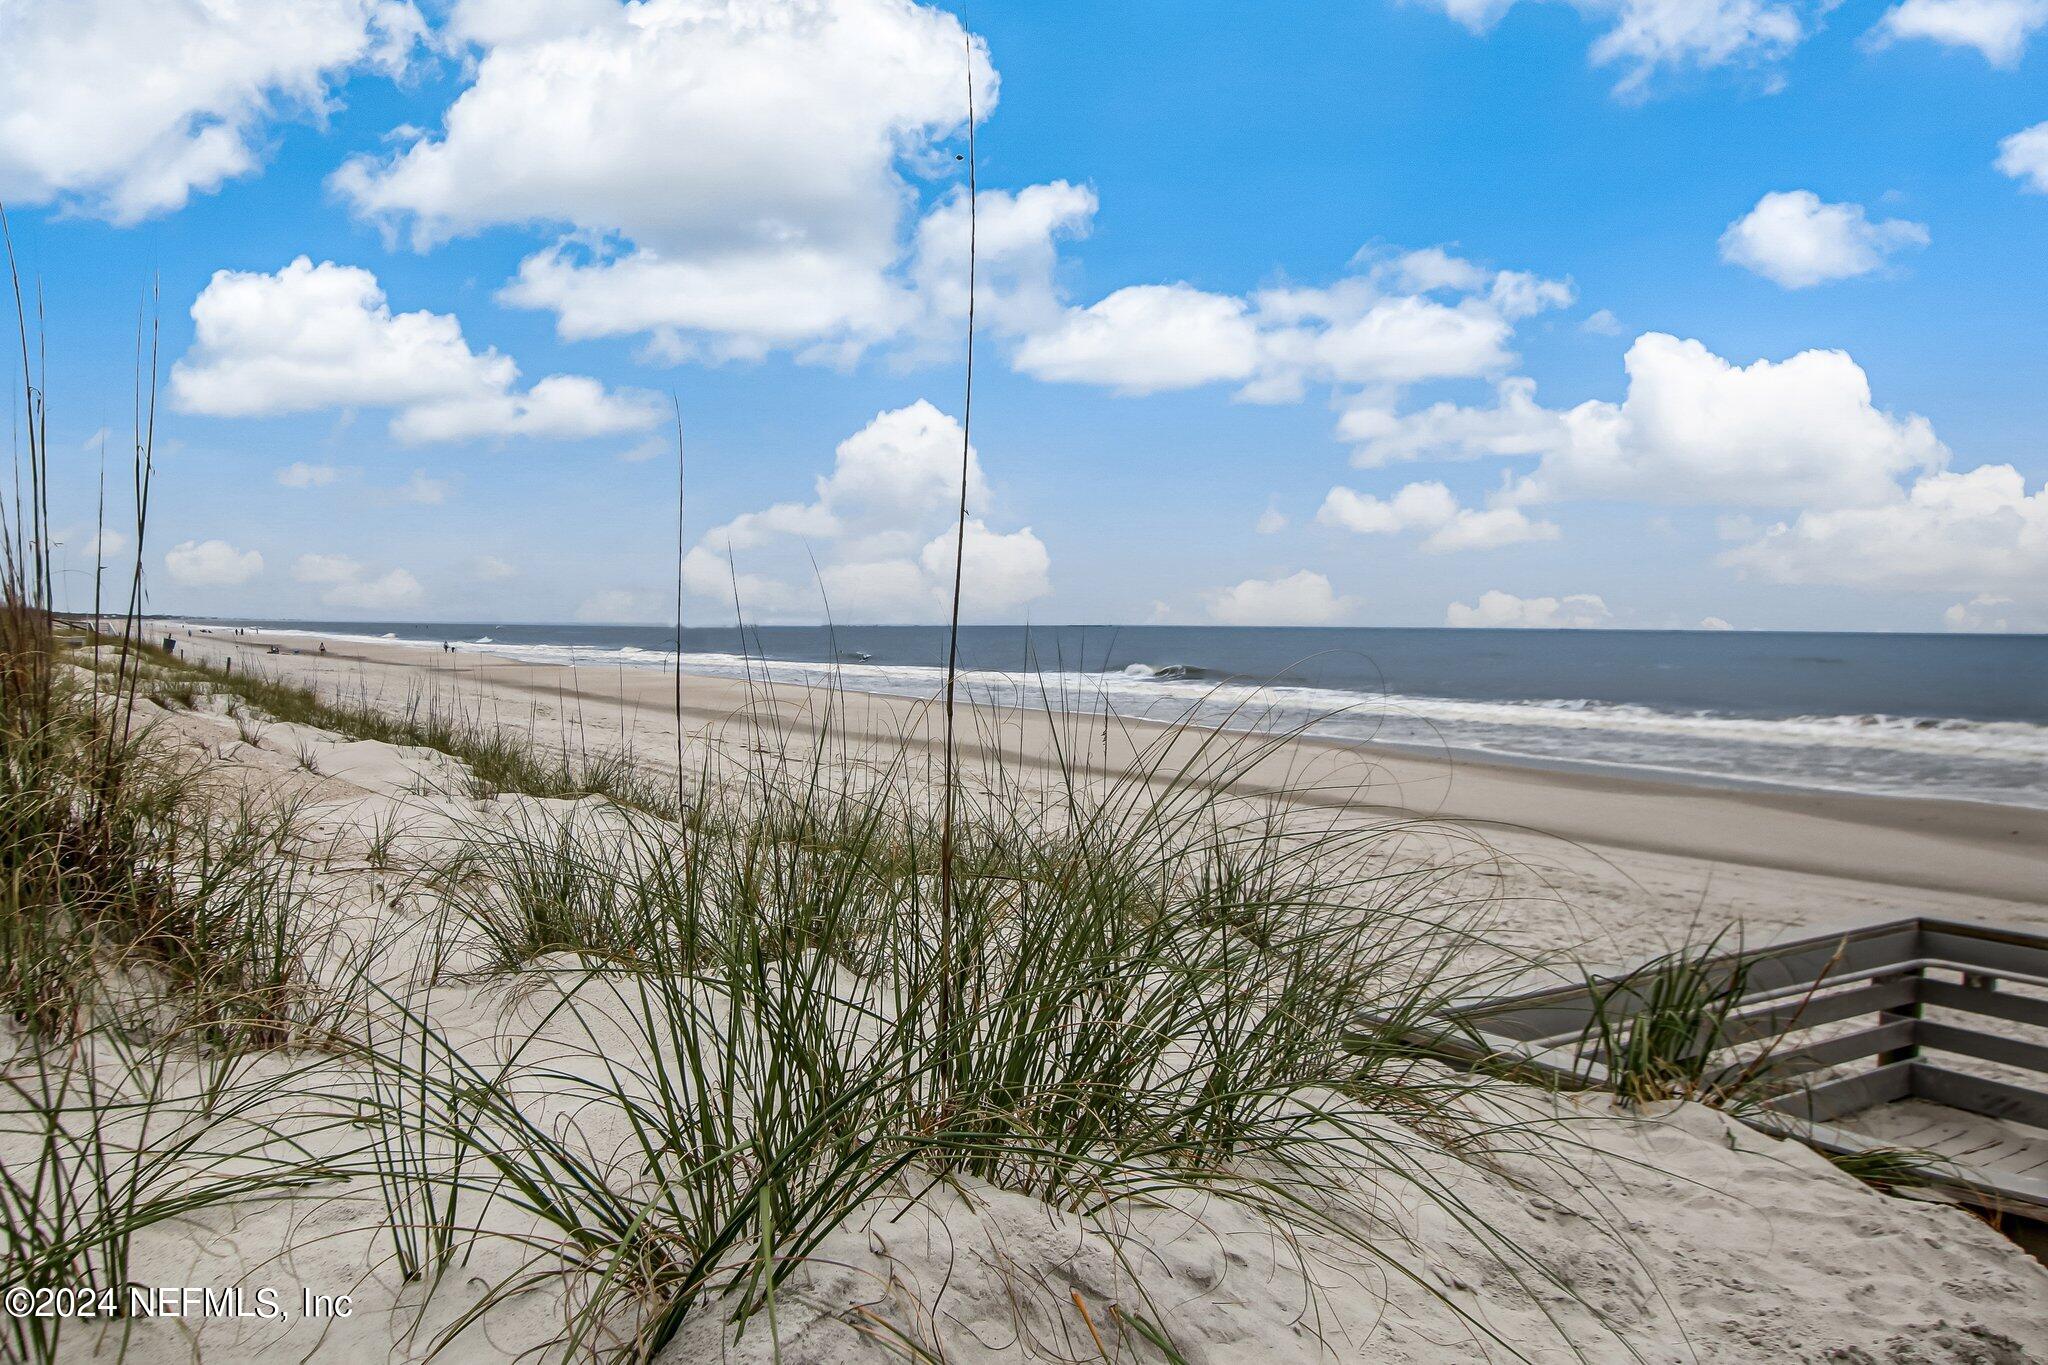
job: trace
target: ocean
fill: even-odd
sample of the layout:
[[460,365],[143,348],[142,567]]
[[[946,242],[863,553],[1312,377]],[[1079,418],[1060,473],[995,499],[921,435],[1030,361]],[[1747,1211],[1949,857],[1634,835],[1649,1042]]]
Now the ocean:
[[[1977,801],[2048,809],[2048,636],[1133,626],[968,626],[961,634],[962,697],[980,702],[1110,708],[1129,717],[1288,729],[1429,751],[1475,754],[1512,762],[1638,773],[1682,781]],[[928,697],[943,679],[947,637],[944,627],[786,627],[685,629],[685,673],[816,683],[835,679],[847,689]],[[674,666],[674,628],[575,624],[393,623],[240,620],[192,624],[439,646],[530,661],[663,669]]]

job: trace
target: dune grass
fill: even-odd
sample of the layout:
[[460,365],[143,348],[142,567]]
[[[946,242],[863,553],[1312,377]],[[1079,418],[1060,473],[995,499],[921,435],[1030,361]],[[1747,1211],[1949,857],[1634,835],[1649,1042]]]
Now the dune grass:
[[[626,807],[519,808],[470,828],[430,873],[473,974],[515,982],[538,1021],[494,1041],[500,1064],[481,1066],[416,1003],[390,999],[384,1041],[364,1053],[400,1101],[378,1106],[393,1227],[405,1226],[401,1263],[417,1274],[508,1202],[531,1222],[532,1277],[582,1276],[592,1298],[568,1329],[576,1343],[652,1355],[697,1311],[751,1315],[853,1210],[879,1194],[972,1178],[1111,1224],[1116,1207],[1182,1189],[1256,1209],[1289,1235],[1333,1239],[1404,1274],[1393,1250],[1369,1235],[1373,1185],[1390,1177],[1418,1181],[1482,1242],[1492,1235],[1443,1192],[1428,1166],[1447,1151],[1473,1158],[1529,1136],[1524,1120],[1480,1121],[1465,1102],[1480,1085],[1421,1062],[1401,1040],[1411,1024],[1477,984],[1440,871],[1393,873],[1381,852],[1388,830],[1290,827],[1272,804],[1228,797],[1229,776],[1271,741],[1239,736],[1107,784],[1072,780],[1057,792],[980,772],[955,833],[951,1000],[937,990],[939,816],[930,789],[894,767],[758,767],[736,784],[706,786],[682,822]],[[548,1124],[566,1113],[613,1144],[596,1157]],[[1347,1041],[1330,1021],[1371,1017],[1380,1023]]]
[[60,1036],[89,1026],[88,1009],[107,980],[119,979],[124,1009],[156,1011],[162,1027],[196,1031],[214,1043],[237,1034],[262,1047],[317,1028],[323,1009],[302,957],[323,916],[308,893],[305,871],[281,852],[293,837],[295,811],[249,795],[211,790],[200,771],[149,744],[146,732],[108,733],[118,723],[74,671],[59,672],[37,714],[0,716],[0,1006],[35,1035]]
[[1630,1106],[1682,1099],[1738,1111],[1754,1106],[1771,1093],[1775,1039],[1735,1055],[1723,1055],[1755,1038],[1737,1027],[1736,1015],[1748,992],[1750,967],[1738,947],[1723,948],[1729,934],[1724,930],[1700,942],[1690,942],[1612,978],[1587,977],[1591,1012],[1580,1046],[1580,1057],[1604,1067],[1603,1085]]
[[1944,1173],[1955,1169],[1954,1160],[1925,1149],[1893,1146],[1875,1146],[1856,1151],[1826,1153],[1828,1160],[1839,1170],[1883,1192],[1919,1189],[1938,1183]]
[[0,1070],[0,1286],[58,1290],[94,1289],[106,1293],[105,1304],[89,1316],[9,1314],[0,1335],[0,1355],[22,1361],[54,1361],[67,1335],[110,1334],[118,1355],[131,1282],[131,1253],[138,1236],[231,1205],[296,1197],[348,1181],[346,1165],[325,1161],[304,1145],[320,1125],[303,1121],[283,1132],[276,1112],[304,1103],[305,1071],[259,1067],[262,1053],[246,1048],[221,1049],[176,1033],[142,1032],[102,1021],[58,1046],[14,1046]]
[[534,735],[497,722],[453,693],[414,689],[400,702],[389,706],[365,692],[324,697],[313,689],[266,674],[258,665],[232,672],[204,662],[181,660],[172,665],[176,683],[159,694],[190,707],[194,698],[186,689],[201,685],[209,692],[234,698],[266,719],[307,726],[353,739],[432,749],[461,760],[468,770],[471,796],[488,798],[505,792],[559,798],[599,796],[622,805],[670,814],[676,813],[676,787],[639,763],[629,748],[588,745],[581,734],[553,748]]

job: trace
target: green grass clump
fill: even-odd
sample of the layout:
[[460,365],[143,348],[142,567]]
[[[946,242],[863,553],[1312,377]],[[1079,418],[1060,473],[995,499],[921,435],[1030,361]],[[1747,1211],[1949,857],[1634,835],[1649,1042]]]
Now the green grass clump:
[[1587,977],[1592,1012],[1580,1041],[1580,1057],[1605,1069],[1601,1084],[1630,1106],[1672,1100],[1694,1101],[1733,1111],[1752,1107],[1770,1094],[1773,1057],[1771,1044],[1729,1057],[1724,1053],[1754,1039],[1735,1018],[1749,989],[1750,967],[1738,948],[1724,951],[1725,929],[1703,943],[1690,943],[1614,978]]
[[83,1028],[105,978],[120,977],[127,996],[117,1008],[150,1010],[166,1028],[272,1046],[311,1020],[318,1005],[301,950],[318,927],[302,870],[278,853],[293,824],[292,813],[245,798],[230,800],[206,787],[199,773],[154,748],[145,729],[129,729],[75,677],[60,674],[37,713],[0,713],[0,1008],[35,1035],[60,1035]]
[[1954,1163],[1940,1154],[1922,1149],[1887,1146],[1873,1146],[1850,1152],[1828,1152],[1823,1154],[1839,1170],[1885,1193],[1928,1187],[1940,1181],[1944,1169],[1952,1169]]

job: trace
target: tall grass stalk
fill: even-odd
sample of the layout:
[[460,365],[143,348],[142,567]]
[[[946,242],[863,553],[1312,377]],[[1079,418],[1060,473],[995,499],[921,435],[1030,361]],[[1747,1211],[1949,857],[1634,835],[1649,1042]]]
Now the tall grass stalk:
[[961,455],[954,570],[952,586],[944,694],[944,731],[943,812],[940,834],[940,918],[938,933],[939,1012],[942,1024],[949,1026],[956,1006],[954,976],[954,827],[957,798],[956,692],[971,449],[976,294],[978,257],[978,178],[972,37],[963,38],[965,62],[969,242]]

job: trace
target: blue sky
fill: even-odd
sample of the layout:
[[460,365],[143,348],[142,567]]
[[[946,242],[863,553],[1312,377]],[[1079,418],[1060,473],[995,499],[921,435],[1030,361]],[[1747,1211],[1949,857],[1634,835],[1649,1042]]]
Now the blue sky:
[[138,303],[158,287],[163,388],[147,570],[157,610],[338,619],[661,620],[674,589],[672,393],[687,427],[691,612],[773,619],[941,620],[959,439],[965,43],[976,51],[983,262],[968,616],[982,620],[2012,630],[2048,628],[2048,358],[2039,342],[2048,302],[2048,0],[1350,0],[1280,6],[1168,3],[916,6],[899,0],[296,1],[292,4],[0,0],[0,180],[20,257],[47,297],[60,559],[88,564],[99,432],[125,457]]

